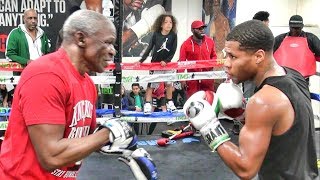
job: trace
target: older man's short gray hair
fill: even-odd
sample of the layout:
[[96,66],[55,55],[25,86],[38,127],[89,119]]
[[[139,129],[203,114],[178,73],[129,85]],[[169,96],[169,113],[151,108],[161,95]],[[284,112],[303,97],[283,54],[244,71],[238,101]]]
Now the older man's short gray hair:
[[90,10],[78,10],[69,16],[65,22],[63,26],[63,39],[66,40],[70,40],[73,36],[75,32],[80,31],[84,32],[85,33],[90,36],[94,34],[101,29],[103,22],[112,24],[112,22],[101,14],[97,12]]

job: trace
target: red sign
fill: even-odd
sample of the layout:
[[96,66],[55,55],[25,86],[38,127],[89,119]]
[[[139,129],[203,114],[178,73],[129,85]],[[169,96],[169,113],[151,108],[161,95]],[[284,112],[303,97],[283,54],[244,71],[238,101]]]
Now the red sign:
[[6,42],[8,35],[6,34],[0,34],[0,52],[3,52],[4,54],[6,47]]

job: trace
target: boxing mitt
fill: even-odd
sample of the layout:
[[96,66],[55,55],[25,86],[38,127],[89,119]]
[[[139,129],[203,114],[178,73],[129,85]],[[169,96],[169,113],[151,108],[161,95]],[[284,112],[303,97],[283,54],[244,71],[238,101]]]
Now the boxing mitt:
[[200,130],[200,132],[206,142],[210,148],[214,151],[223,143],[230,140],[230,138],[227,132],[223,127],[220,122],[217,118],[214,109],[211,105],[207,100],[199,99],[197,100],[191,100],[187,106],[184,106],[184,110],[185,114],[189,119],[189,120],[194,127],[198,130]]
[[110,131],[109,138],[109,142],[104,146],[100,148],[100,152],[104,154],[108,154],[121,153],[126,149],[135,150],[137,147],[137,136],[133,133],[132,129],[128,124],[127,122],[123,121],[122,121],[118,118],[113,118],[105,121],[99,122],[101,123],[99,127],[93,132],[96,132],[103,128],[108,128]]
[[137,180],[154,180],[158,179],[158,176],[157,169],[153,161],[150,156],[150,155],[146,150],[142,148],[139,148],[134,151],[125,151],[122,156],[121,156],[117,159],[127,164],[130,168],[134,176]]
[[141,19],[135,24],[131,27],[131,30],[135,33],[138,38],[139,39],[149,32],[150,32],[151,28],[153,25],[158,16],[166,12],[163,6],[159,4],[157,4],[149,8],[145,8],[141,13]]
[[240,87],[232,82],[225,82],[220,84],[216,91],[214,102],[212,103],[215,108],[216,108],[216,112],[222,113],[232,118],[236,118],[241,116],[244,113],[245,109],[245,100],[243,96],[243,93]]

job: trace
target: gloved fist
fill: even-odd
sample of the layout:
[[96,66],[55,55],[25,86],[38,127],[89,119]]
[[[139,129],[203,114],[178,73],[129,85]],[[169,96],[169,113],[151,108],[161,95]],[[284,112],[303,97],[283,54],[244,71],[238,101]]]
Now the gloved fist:
[[159,4],[157,4],[153,6],[147,9],[147,8],[144,9],[141,14],[141,19],[135,24],[131,27],[132,31],[135,33],[138,38],[139,39],[149,32],[154,23],[158,16],[166,12],[163,6]]
[[210,105],[212,105],[215,95],[216,94],[212,91],[199,91],[193,94],[193,95],[189,97],[185,104],[186,105],[191,104],[189,103],[195,100],[202,99],[208,101]]
[[217,98],[214,99],[213,106],[217,106],[215,107],[219,109],[216,111],[224,114],[230,117],[235,118],[239,117],[244,113],[245,107],[245,101],[243,95],[243,93],[240,87],[232,82],[225,82],[220,84],[218,88],[217,87],[216,96]]
[[189,98],[185,104],[183,110],[183,111],[185,114],[189,119],[189,120],[195,129],[199,130],[204,126],[214,119],[216,119],[216,115],[213,108],[209,103],[207,100],[201,99],[191,99]]
[[111,131],[109,135],[109,142],[99,150],[102,153],[121,153],[126,149],[135,150],[137,146],[137,136],[133,133],[132,129],[128,124],[127,122],[123,121],[122,121],[118,118],[115,118],[100,122],[101,124],[95,131],[95,132],[103,128],[107,128]]
[[218,146],[227,141],[231,139],[230,138],[227,132],[220,123],[220,122],[217,118],[214,109],[211,105],[207,100],[199,99],[198,100],[194,99],[195,100],[190,100],[189,104],[185,105],[184,107],[184,111],[186,116],[189,117],[189,120],[194,127],[198,130],[199,130],[209,147],[214,151],[218,148]]
[[153,161],[150,156],[150,155],[146,150],[142,148],[139,148],[134,151],[125,151],[122,156],[121,155],[118,159],[123,162],[127,164],[130,168],[132,172],[137,180],[154,180],[158,179],[158,176],[157,169]]

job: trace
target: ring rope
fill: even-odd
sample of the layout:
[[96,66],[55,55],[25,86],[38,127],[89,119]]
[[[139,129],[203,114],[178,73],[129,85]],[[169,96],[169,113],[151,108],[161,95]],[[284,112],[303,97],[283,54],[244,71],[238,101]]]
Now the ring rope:
[[[225,79],[227,74],[223,71],[207,71],[205,72],[180,73],[162,74],[147,75],[129,76],[122,76],[122,83],[145,82],[181,81],[195,80],[210,79]],[[206,60],[204,61],[194,61],[172,62],[163,67],[158,63],[121,63],[121,70],[161,70],[184,69],[205,68],[216,67],[220,67],[224,60],[212,61]],[[139,123],[162,122],[168,122],[189,121],[184,115],[176,115],[164,117],[144,116],[138,116],[134,114],[121,116],[120,119],[133,123]],[[23,71],[23,68],[20,64],[11,62],[0,62],[0,70],[9,71]],[[116,77],[114,76],[91,76],[91,77],[95,84],[114,84]],[[0,83],[7,84],[17,84],[21,76],[0,76]],[[0,117],[8,117],[11,109],[9,108],[0,108]],[[107,120],[115,112],[111,111],[109,112],[105,112],[106,117],[97,118],[97,122]],[[8,121],[0,121],[0,130],[6,130],[6,128]],[[312,93],[310,95],[312,99],[320,101],[320,94]],[[115,69],[115,64],[111,63],[106,69]]]
[[[179,111],[173,113],[169,112],[155,112],[149,115],[145,115],[141,112],[137,112],[124,110],[121,110],[121,114],[124,115],[120,117],[121,120],[132,123],[143,123],[164,122],[179,122],[188,121],[188,119],[181,110],[177,110]],[[104,116],[102,117],[97,117],[96,119],[97,123],[100,123],[114,117],[113,116],[114,110],[106,109],[98,109],[96,110],[97,116]],[[0,108],[0,118],[5,118],[9,117],[11,109],[12,108]],[[8,125],[8,121],[6,120],[4,121],[0,121],[0,130],[6,130]]]
[[[218,59],[216,60],[209,60],[193,61],[187,60],[189,61],[170,62],[165,65],[167,66],[162,66],[161,64],[157,62],[151,63],[120,63],[122,71],[123,70],[173,70],[171,69],[179,70],[188,69],[203,68],[222,67],[225,60],[226,59]],[[14,62],[0,62],[0,71],[16,71],[20,72],[23,70],[23,66],[18,63]],[[105,70],[112,70],[116,69],[116,64],[114,63],[109,63]]]
[[[128,76],[122,76],[122,82],[125,83],[132,83],[137,82],[141,83],[156,82],[177,81],[199,80],[206,79],[226,79],[227,77],[226,73],[223,71],[208,71],[204,72],[197,72],[181,73],[159,74],[148,75]],[[90,76],[94,83],[97,84],[115,84],[116,76]],[[17,84],[20,79],[20,76],[1,76],[0,79],[0,83],[5,84]]]

